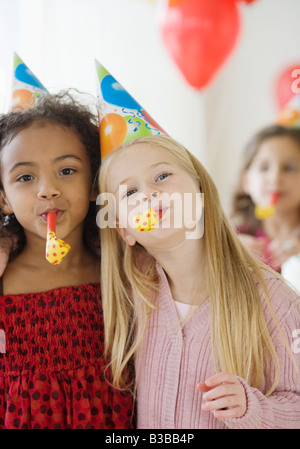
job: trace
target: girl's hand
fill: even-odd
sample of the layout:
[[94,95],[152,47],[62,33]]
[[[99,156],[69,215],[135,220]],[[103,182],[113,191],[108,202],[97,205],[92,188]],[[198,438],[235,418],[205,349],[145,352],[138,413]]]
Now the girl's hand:
[[247,405],[246,402],[246,396],[244,388],[240,381],[232,374],[225,372],[221,372],[196,385],[198,390],[203,393],[203,401],[202,410],[207,411],[214,411],[214,416],[219,419],[234,418],[240,418],[245,414]]

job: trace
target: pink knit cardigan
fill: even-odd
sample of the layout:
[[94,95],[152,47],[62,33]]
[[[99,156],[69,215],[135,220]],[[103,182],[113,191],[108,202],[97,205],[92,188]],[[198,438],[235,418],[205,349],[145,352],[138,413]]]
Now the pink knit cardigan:
[[[268,311],[264,308],[268,326],[280,360],[280,381],[275,391],[267,398],[262,391],[249,386],[243,379],[239,378],[245,389],[247,404],[246,413],[240,418],[217,420],[212,413],[202,411],[202,394],[196,388],[197,384],[214,374],[209,329],[209,299],[204,303],[199,310],[190,317],[182,330],[179,325],[177,312],[164,271],[158,264],[157,266],[160,278],[160,293],[158,299],[158,309],[152,312],[148,328],[141,347],[136,358],[137,386],[137,425],[139,429],[217,429],[221,428],[244,429],[300,428],[300,379],[274,323]],[[300,346],[295,339],[296,333],[300,338],[300,298],[283,282],[266,271],[266,279],[273,301],[278,320],[290,346],[293,350],[297,365],[300,367]]]

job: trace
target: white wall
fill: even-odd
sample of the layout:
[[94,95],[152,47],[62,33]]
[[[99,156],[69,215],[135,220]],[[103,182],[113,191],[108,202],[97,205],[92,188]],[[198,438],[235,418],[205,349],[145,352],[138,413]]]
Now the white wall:
[[95,57],[106,67],[167,132],[187,146],[206,166],[217,183],[224,206],[228,208],[231,192],[236,180],[240,151],[252,132],[276,119],[276,108],[273,86],[277,75],[288,64],[300,61],[300,29],[299,24],[300,0],[259,0],[249,5],[239,2],[242,18],[242,27],[236,48],[211,85],[202,92],[197,92],[188,86],[170,58],[162,42],[157,19],[159,0],[0,0],[0,112],[4,110],[9,102],[13,51],[17,52],[40,80],[53,93],[63,88],[74,87],[96,96]]
[[238,43],[233,54],[215,81],[205,92],[205,108],[208,161],[209,169],[219,189],[225,208],[229,205],[232,191],[235,187],[241,155],[244,146],[253,133],[262,127],[274,123],[278,115],[275,91],[275,85],[278,75],[287,67],[296,63],[300,65],[300,0],[258,0],[251,5],[241,5],[242,19],[242,27]]

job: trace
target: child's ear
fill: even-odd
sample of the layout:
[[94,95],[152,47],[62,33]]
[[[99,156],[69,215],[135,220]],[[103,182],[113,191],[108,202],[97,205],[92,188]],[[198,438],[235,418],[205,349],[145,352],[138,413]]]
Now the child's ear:
[[119,225],[117,221],[115,224],[116,225],[116,229],[119,234],[125,242],[127,244],[130,246],[134,246],[136,242],[135,238],[129,233],[128,234],[127,228],[119,227]]
[[3,190],[1,190],[0,193],[0,206],[3,212],[7,215],[13,214],[13,211],[8,201],[5,196],[5,194]]

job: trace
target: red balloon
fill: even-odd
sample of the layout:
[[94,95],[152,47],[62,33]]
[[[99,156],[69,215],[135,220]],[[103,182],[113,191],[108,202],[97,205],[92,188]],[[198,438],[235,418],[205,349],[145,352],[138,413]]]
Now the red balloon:
[[212,79],[228,57],[236,42],[239,33],[240,25],[240,18],[238,9],[235,2],[231,0],[170,0],[168,6],[162,19],[162,35],[165,43],[174,61],[181,71],[189,84],[195,88],[200,89],[207,85]]
[[254,2],[255,1],[257,0],[235,0],[238,1],[243,1],[249,4]]
[[280,109],[283,109],[284,107],[295,94],[300,93],[296,89],[297,79],[299,80],[300,61],[298,64],[289,66],[282,71],[278,77],[275,86],[277,103]]

